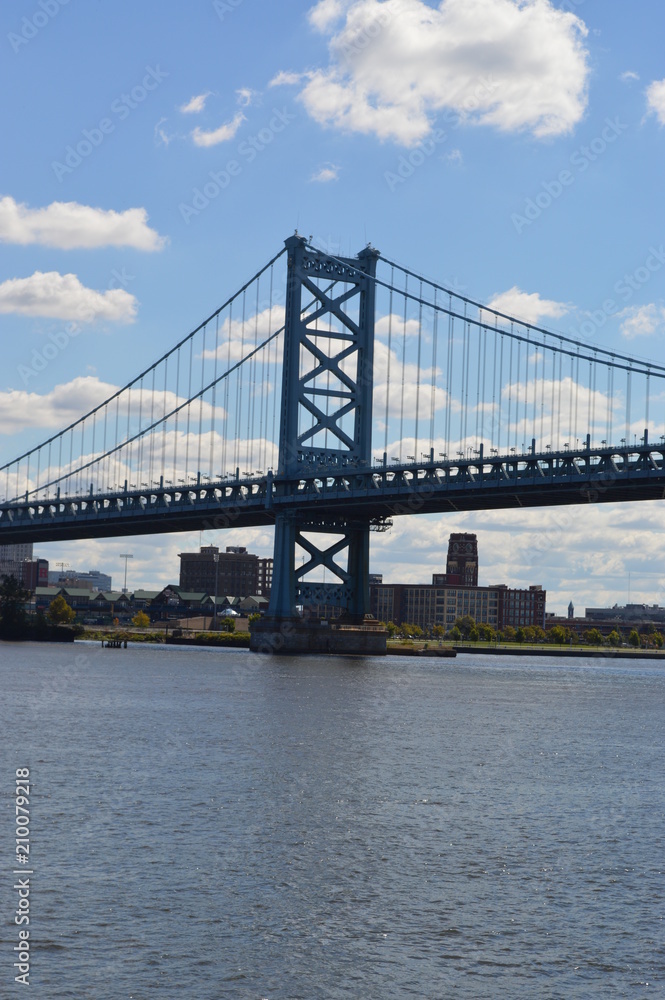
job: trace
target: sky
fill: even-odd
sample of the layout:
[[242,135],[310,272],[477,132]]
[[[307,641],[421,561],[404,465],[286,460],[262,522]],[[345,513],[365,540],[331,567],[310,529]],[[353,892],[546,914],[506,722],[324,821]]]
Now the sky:
[[[0,110],[4,154],[0,160],[0,459],[10,461],[25,444],[37,444],[153,361],[207,316],[264,264],[296,229],[329,252],[354,255],[369,242],[388,257],[476,300],[575,338],[581,331],[598,346],[662,362],[665,325],[665,260],[662,193],[665,144],[665,58],[662,51],[663,10],[657,0],[628,5],[618,0],[270,0],[144,0],[139,5],[122,0],[27,0],[0,8],[0,77],[6,98]],[[450,531],[478,533],[481,584],[541,585],[548,590],[548,612],[631,601],[665,605],[663,506],[657,502],[397,518],[390,533],[372,535],[371,569],[389,582],[426,583],[443,568]],[[81,570],[100,569],[122,582],[121,552],[132,552],[127,586],[157,588],[178,580],[178,553],[206,544],[244,545],[261,555],[272,555],[272,531],[256,529],[38,545],[35,553]]]

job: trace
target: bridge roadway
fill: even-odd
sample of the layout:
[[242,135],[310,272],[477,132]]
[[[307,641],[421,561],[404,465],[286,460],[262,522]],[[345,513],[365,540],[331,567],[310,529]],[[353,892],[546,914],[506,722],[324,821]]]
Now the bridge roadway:
[[665,446],[643,445],[618,447],[483,457],[482,452],[474,458],[335,470],[315,470],[290,481],[269,476],[192,484],[189,488],[161,485],[150,490],[125,489],[115,492],[0,503],[0,544],[49,541],[270,525],[278,512],[292,511],[298,526],[307,531],[307,513],[325,516],[332,532],[336,523],[368,519],[378,527],[401,515],[661,499],[665,498]]

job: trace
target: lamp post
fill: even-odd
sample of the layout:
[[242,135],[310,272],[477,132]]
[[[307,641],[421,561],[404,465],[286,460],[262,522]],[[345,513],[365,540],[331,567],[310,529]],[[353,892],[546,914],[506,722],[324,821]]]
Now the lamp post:
[[127,594],[127,568],[128,560],[133,558],[133,554],[120,554],[120,558],[125,560],[124,580],[123,593]]
[[214,623],[214,630],[216,630],[217,622],[217,611],[218,589],[218,578],[219,556],[219,552],[213,554],[213,558],[215,563],[215,587],[214,610],[214,615],[213,619]]

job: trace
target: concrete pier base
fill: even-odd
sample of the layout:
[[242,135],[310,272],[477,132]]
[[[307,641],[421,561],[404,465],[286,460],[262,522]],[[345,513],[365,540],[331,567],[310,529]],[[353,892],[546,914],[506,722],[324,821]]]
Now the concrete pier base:
[[317,621],[306,621],[301,618],[270,618],[266,616],[259,621],[253,622],[250,627],[250,650],[255,652],[286,655],[304,654],[386,655],[388,630],[378,624],[321,623]]

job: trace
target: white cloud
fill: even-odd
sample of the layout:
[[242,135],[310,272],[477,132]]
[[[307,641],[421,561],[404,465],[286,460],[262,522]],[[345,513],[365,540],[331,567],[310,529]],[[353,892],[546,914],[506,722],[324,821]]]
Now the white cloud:
[[340,19],[349,3],[345,3],[340,0],[318,0],[314,7],[308,12],[308,19],[314,28],[322,32],[326,31],[330,26]]
[[93,376],[80,376],[67,383],[58,385],[45,395],[23,390],[15,390],[0,392],[0,427],[7,433],[17,433],[27,428],[50,428],[68,425],[109,397],[118,387],[104,382]]
[[186,114],[196,114],[201,112],[204,110],[206,101],[211,94],[211,92],[206,92],[192,97],[189,101],[179,107],[179,112]]
[[[22,390],[0,391],[0,433],[13,434],[28,428],[59,428],[75,421],[85,413],[102,403],[118,390],[118,386],[101,381],[96,375],[78,376],[67,383],[60,384],[44,394]],[[187,398],[170,390],[157,389],[153,391],[145,387],[125,390],[123,406],[128,400],[134,415],[141,407],[144,414],[150,413],[152,419],[157,420],[185,402]],[[171,442],[165,452],[170,460],[182,441],[186,443],[188,435],[181,430],[176,432],[170,424],[167,434],[163,439],[165,449],[167,441]],[[227,414],[222,406],[215,406],[204,400],[200,411],[203,419],[225,420]],[[190,444],[198,445],[200,436],[202,440],[206,437],[192,431],[189,435]],[[196,401],[195,405],[198,418],[200,403]],[[53,469],[55,475],[61,470]]]
[[632,339],[638,336],[650,336],[661,328],[665,322],[665,308],[651,304],[646,305],[629,307],[618,313],[618,317],[623,319],[620,330],[625,339]]
[[639,74],[633,71],[625,71],[620,75],[619,79],[623,82],[628,82],[637,81],[640,79]]
[[[421,141],[431,129],[436,115],[448,109],[470,124],[493,126],[502,131],[530,131],[539,138],[570,132],[581,119],[587,104],[588,65],[583,40],[588,30],[578,16],[558,9],[548,0],[441,0],[435,8],[421,0],[359,0],[345,5],[327,0],[310,9],[310,22],[327,32],[345,9],[346,22],[330,40],[331,66],[307,74],[308,81],[299,95],[309,114],[319,123],[353,132],[370,133],[408,145]],[[280,74],[272,83],[287,83],[287,74]]]
[[659,81],[655,81],[650,84],[646,91],[647,102],[649,111],[655,113],[660,124],[665,124],[665,79]]
[[10,279],[0,284],[0,313],[45,317],[86,322],[101,320],[127,323],[135,320],[137,305],[135,297],[123,289],[114,289],[101,292],[85,287],[74,273],[62,275],[57,272],[36,272],[31,277]]
[[308,74],[304,74],[287,71],[281,71],[272,78],[268,85],[270,87],[286,85],[295,85],[300,83],[304,77],[308,77]]
[[311,177],[311,181],[324,183],[337,180],[339,176],[339,166],[332,164],[327,164],[318,169]]
[[198,127],[191,133],[192,138],[196,146],[207,147],[216,145],[234,138],[242,122],[246,120],[242,112],[238,112],[231,121],[226,123],[214,130],[205,131]]
[[494,296],[487,307],[515,318],[525,323],[538,324],[543,317],[558,318],[567,313],[570,308],[565,304],[551,300],[541,299],[539,293],[529,293],[521,291],[516,285],[507,291]]
[[258,93],[250,88],[244,87],[236,90],[237,103],[242,107],[246,107],[250,106],[258,95]]
[[132,208],[120,212],[93,207],[73,202],[54,202],[44,208],[31,209],[24,203],[18,203],[9,195],[0,199],[0,242],[22,245],[37,244],[62,249],[124,246],[146,251],[160,250],[167,241],[147,225],[148,214],[144,208]]
[[456,148],[443,156],[444,161],[454,166],[463,166],[463,155],[460,149]]

